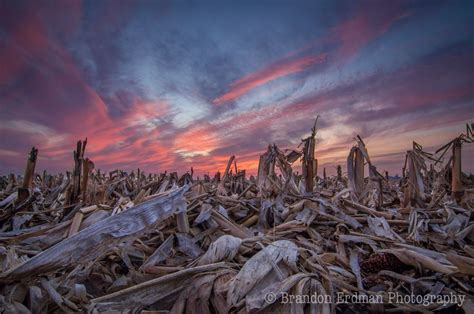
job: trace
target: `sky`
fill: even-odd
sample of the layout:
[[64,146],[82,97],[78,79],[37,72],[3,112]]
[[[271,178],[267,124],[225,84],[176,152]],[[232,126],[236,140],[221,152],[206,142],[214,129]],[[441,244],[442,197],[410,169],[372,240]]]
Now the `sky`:
[[[73,151],[77,140],[88,138],[86,154],[99,169],[141,169],[147,172],[186,171],[192,166],[197,174],[224,170],[229,156],[236,155],[238,168],[256,173],[259,156],[273,143],[284,149],[295,149],[310,132],[315,119],[319,114],[316,150],[320,173],[324,166],[331,175],[339,163],[345,168],[347,156],[357,134],[364,139],[372,161],[378,169],[401,174],[405,153],[415,141],[431,152],[466,130],[465,124],[474,120],[474,1],[462,1],[241,1],[30,1],[0,0],[0,175],[23,172],[28,151],[34,146],[40,150],[36,170],[54,172],[69,170],[73,167]],[[463,171],[474,172],[474,148],[472,144],[463,146]]]

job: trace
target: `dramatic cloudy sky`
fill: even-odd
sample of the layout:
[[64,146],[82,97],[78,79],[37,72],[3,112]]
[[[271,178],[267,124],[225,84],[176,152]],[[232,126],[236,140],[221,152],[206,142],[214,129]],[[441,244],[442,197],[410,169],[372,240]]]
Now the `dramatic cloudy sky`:
[[[34,145],[40,149],[37,170],[62,171],[72,167],[72,151],[77,140],[88,137],[87,155],[102,169],[141,169],[157,172],[167,170],[185,171],[192,166],[199,173],[224,169],[228,157],[235,153],[239,166],[254,172],[260,155],[270,142],[284,148],[295,148],[311,128],[317,113],[320,117],[316,152],[319,162],[332,173],[336,164],[344,164],[355,135],[361,134],[378,169],[400,174],[405,152],[414,140],[431,151],[465,130],[465,122],[474,122],[474,9],[472,1],[306,1],[123,1],[26,1],[0,0],[0,174],[23,171],[27,151]],[[464,171],[474,171],[474,147],[464,147]]]

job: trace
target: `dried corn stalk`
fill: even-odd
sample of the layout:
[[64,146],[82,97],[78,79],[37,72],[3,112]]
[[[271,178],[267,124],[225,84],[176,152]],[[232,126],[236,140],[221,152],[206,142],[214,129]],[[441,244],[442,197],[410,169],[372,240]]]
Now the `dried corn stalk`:
[[34,147],[32,147],[29,156],[27,160],[27,164],[25,168],[25,171],[22,186],[18,190],[17,202],[20,203],[27,199],[30,195],[30,189],[32,184],[35,168],[38,153],[38,149]]
[[81,184],[81,176],[83,164],[84,156],[85,149],[87,144],[87,138],[83,141],[77,141],[77,147],[73,154],[74,160],[74,164],[72,184],[71,203],[75,203],[80,194]]
[[182,209],[186,204],[183,199],[183,194],[187,188],[180,188],[169,192],[165,195],[152,199],[135,207],[114,216],[109,217],[77,233],[47,250],[42,252],[26,262],[0,275],[1,282],[30,278],[35,275],[47,273],[64,267],[68,268],[72,263],[82,263],[91,261],[106,253],[113,247],[130,237],[144,232],[158,222],[172,215],[178,210]]
[[[382,186],[383,176],[377,171],[376,167],[372,164],[367,150],[365,144],[360,136],[355,137],[356,143],[351,149],[347,161],[348,185],[356,197],[365,204],[369,204],[377,208],[382,207],[383,203]],[[367,185],[365,182],[364,167],[366,161],[369,169],[369,177]]]
[[[465,296],[461,310],[472,312],[472,283],[474,254],[472,214],[474,178],[460,172],[460,181],[465,192],[460,201],[455,201],[452,191],[453,157],[445,163],[440,155],[435,158],[415,143],[402,180],[395,177],[383,179],[372,164],[364,144],[358,136],[348,169],[349,178],[345,178],[338,166],[338,176],[324,176],[310,195],[306,193],[305,178],[292,172],[291,165],[304,153],[297,150],[282,150],[272,144],[261,159],[258,177],[249,176],[231,157],[222,176],[206,174],[203,179],[193,177],[193,170],[180,176],[176,173],[145,174],[141,169],[129,173],[119,170],[105,172],[95,169],[82,158],[81,184],[76,203],[70,203],[75,173],[32,175],[30,186],[34,192],[21,205],[15,201],[24,178],[14,175],[0,176],[0,282],[0,307],[7,312],[114,312],[235,313],[259,312],[264,313],[315,313],[405,311],[461,311],[457,304],[389,304],[388,293],[446,296]],[[381,296],[384,304],[338,303],[326,301],[341,296]],[[405,183],[410,182],[410,173],[416,175],[411,179],[426,196],[408,200],[413,205],[408,211],[403,204]],[[284,298],[303,298],[313,295],[321,297],[327,302],[283,304]],[[363,174],[354,179],[357,154],[359,168],[368,163],[368,179]],[[469,128],[461,143],[470,142],[473,129]],[[273,302],[265,298],[269,292],[275,296]],[[425,170],[423,162],[433,161]],[[356,196],[356,181],[361,187]],[[441,148],[447,152],[452,144]]]
[[317,116],[310,136],[302,140],[303,148],[302,167],[302,171],[303,177],[305,181],[305,192],[309,193],[313,192],[314,185],[314,181],[316,178],[318,165],[317,163],[317,159],[315,159],[315,140],[317,132],[316,127],[319,116]]
[[[266,196],[272,194],[279,193],[284,190],[289,190],[293,192],[299,192],[293,178],[293,171],[290,163],[284,153],[275,145],[269,145],[266,153],[260,156],[260,160],[258,168],[257,184],[260,194],[264,194]],[[276,166],[277,167],[282,177],[283,181],[279,179],[275,171]],[[296,159],[292,158],[293,163]],[[277,184],[281,182],[283,184]]]

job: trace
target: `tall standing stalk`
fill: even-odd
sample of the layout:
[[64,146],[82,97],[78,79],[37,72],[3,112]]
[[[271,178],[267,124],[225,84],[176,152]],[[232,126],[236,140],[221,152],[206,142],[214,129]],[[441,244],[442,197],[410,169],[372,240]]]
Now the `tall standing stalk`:
[[32,184],[35,168],[38,153],[38,149],[34,147],[32,147],[32,148],[29,155],[25,169],[23,181],[21,188],[19,188],[18,193],[18,201],[21,202],[29,197],[30,193],[29,194],[29,190]]
[[315,159],[315,147],[316,127],[319,116],[316,119],[316,120],[312,129],[312,134],[307,138],[302,140],[304,144],[303,155],[302,171],[305,181],[305,191],[308,193],[312,192],[314,187],[314,180],[317,174],[317,159]]
[[452,191],[453,195],[457,202],[459,202],[463,196],[464,192],[461,179],[461,150],[462,144],[459,138],[454,141],[453,146],[452,172]]

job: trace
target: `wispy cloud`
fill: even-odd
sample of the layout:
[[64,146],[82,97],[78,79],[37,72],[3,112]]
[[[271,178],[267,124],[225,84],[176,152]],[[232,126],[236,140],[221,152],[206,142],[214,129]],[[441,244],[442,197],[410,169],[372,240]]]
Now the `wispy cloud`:
[[[258,157],[271,142],[283,148],[294,148],[309,131],[317,114],[321,115],[316,151],[321,166],[332,170],[336,164],[344,162],[353,137],[357,134],[364,136],[376,165],[397,172],[401,166],[397,161],[413,140],[433,146],[459,133],[463,122],[472,118],[474,67],[471,56],[474,50],[472,31],[460,31],[471,24],[459,4],[447,3],[442,7],[412,3],[344,3],[336,5],[317,5],[311,10],[294,6],[279,6],[271,10],[243,6],[233,13],[223,6],[210,24],[208,9],[202,7],[190,16],[182,7],[171,5],[165,13],[150,2],[120,4],[104,2],[100,4],[68,1],[55,7],[48,2],[32,5],[11,2],[0,5],[0,148],[0,173],[7,171],[19,172],[24,166],[24,157],[32,145],[40,148],[39,169],[62,171],[72,166],[72,151],[76,140],[88,137],[87,155],[101,168],[140,168],[146,171],[187,170],[192,166],[197,173],[222,171],[230,155],[237,155],[238,166],[254,174],[258,165]],[[474,170],[473,158],[465,158],[465,170]],[[440,19],[451,27],[438,26]],[[435,35],[430,25],[438,24]]]
[[230,86],[230,90],[213,100],[215,104],[222,104],[231,101],[256,88],[269,82],[288,75],[298,72],[303,71],[316,64],[324,62],[326,59],[326,54],[322,53],[322,54],[307,56],[291,60],[280,60],[252,73],[249,74],[234,82]]

